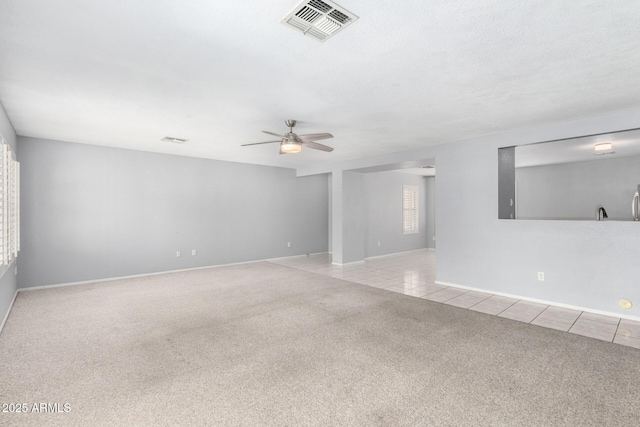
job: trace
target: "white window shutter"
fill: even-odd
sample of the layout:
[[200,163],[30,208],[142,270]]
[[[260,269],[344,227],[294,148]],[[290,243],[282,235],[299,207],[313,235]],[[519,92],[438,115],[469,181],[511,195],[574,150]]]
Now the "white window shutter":
[[9,265],[17,256],[20,249],[20,227],[19,222],[20,208],[19,183],[20,167],[18,162],[14,160],[9,146],[4,139],[0,137],[0,265]]
[[6,178],[8,174],[7,171],[7,154],[8,152],[6,143],[3,138],[0,145],[0,204],[0,265],[6,265],[8,257],[7,252],[7,193],[7,185]]
[[403,234],[414,234],[419,233],[419,190],[418,186],[412,185],[403,185]]

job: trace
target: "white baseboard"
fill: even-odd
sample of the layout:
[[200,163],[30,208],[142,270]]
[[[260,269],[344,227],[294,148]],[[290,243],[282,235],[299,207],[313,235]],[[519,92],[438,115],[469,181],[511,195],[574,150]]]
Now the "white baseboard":
[[440,281],[435,281],[435,283],[440,285],[457,288],[491,294],[531,302],[575,310],[591,313],[621,318],[628,320],[640,321],[640,317],[611,312],[578,306],[551,301],[517,295],[490,290],[451,283]]
[[0,334],[1,334],[3,329],[12,309],[17,296],[19,290],[17,289],[14,294],[13,298],[9,306],[0,326]]
[[261,262],[265,262],[284,259],[303,257],[311,255],[315,255],[325,253],[323,252],[319,253],[307,254],[278,258],[273,258],[245,261],[233,263],[221,264],[181,269],[131,275],[89,280],[83,281],[65,283],[27,287],[18,289],[17,291],[28,291],[62,287],[82,285],[86,284],[107,282],[126,279],[145,277],[167,274],[199,270],[213,268],[217,268],[231,266],[248,264]]
[[356,261],[345,263],[340,263],[334,262],[332,261],[331,265],[342,266],[347,266],[354,265],[365,264],[365,260],[359,260],[361,261]]
[[332,265],[343,266],[363,264],[368,260],[376,259],[381,258],[390,257],[409,254],[409,253],[425,251],[434,251],[434,248],[421,248],[417,249],[392,253],[388,254],[366,257],[362,260],[346,263],[342,263],[332,262]]
[[428,250],[434,251],[436,249],[432,248],[419,248],[421,249],[416,249],[412,250],[397,252],[383,255],[379,255],[367,257],[365,257],[365,261],[366,260],[381,258],[409,254],[415,252],[427,251]]
[[[288,256],[284,257],[272,258],[261,260],[262,261],[276,261],[288,259],[302,258],[303,257],[318,255],[327,254],[331,254],[328,252],[320,252],[316,253],[311,253],[299,255]],[[258,261],[250,261],[253,262],[260,262]]]

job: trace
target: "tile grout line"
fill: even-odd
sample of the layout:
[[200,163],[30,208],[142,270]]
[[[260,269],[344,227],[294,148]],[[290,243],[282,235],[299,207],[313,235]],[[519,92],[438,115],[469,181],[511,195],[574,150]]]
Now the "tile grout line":
[[516,301],[507,307],[505,309],[494,315],[495,316],[497,317],[505,311],[507,310],[522,300],[516,300]]
[[495,295],[491,294],[487,294],[488,296],[480,301],[467,308],[468,311],[471,307],[472,307],[485,301]]
[[584,312],[582,310],[579,315],[576,318],[567,331],[568,333],[572,333],[570,331]]
[[617,332],[620,326],[621,320],[623,319],[619,319],[617,325],[616,324],[616,329],[613,335],[612,342],[611,340],[612,344],[614,342],[617,335]]
[[539,312],[530,322],[527,322],[530,324],[535,320],[544,312],[551,306],[547,305],[544,309]]

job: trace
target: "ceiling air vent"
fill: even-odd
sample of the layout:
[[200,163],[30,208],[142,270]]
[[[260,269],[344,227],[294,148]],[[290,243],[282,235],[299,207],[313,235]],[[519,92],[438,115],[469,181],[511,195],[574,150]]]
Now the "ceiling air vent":
[[305,0],[297,6],[288,14],[282,19],[282,23],[318,40],[323,41],[338,33],[342,29],[359,18],[339,5],[327,0]]
[[187,140],[188,139],[184,139],[166,136],[167,137],[162,138],[161,141],[170,142],[178,144],[182,144],[186,142]]

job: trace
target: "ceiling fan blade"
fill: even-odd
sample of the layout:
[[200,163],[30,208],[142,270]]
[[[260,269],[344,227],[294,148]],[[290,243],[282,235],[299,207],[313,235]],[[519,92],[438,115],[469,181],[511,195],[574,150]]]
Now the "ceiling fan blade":
[[264,133],[279,137],[280,138],[285,138],[285,136],[277,134],[272,132],[266,131],[261,131]]
[[270,141],[264,142],[252,143],[240,145],[243,146],[249,146],[256,145],[267,144],[272,143],[281,142],[281,140],[276,140],[278,141]]
[[311,141],[302,141],[302,146],[323,151],[327,152],[331,152],[335,149],[334,148],[321,144]]
[[333,138],[333,135],[329,133],[316,133],[314,134],[310,134],[298,135],[298,138],[305,142],[311,141],[322,140],[326,139]]

